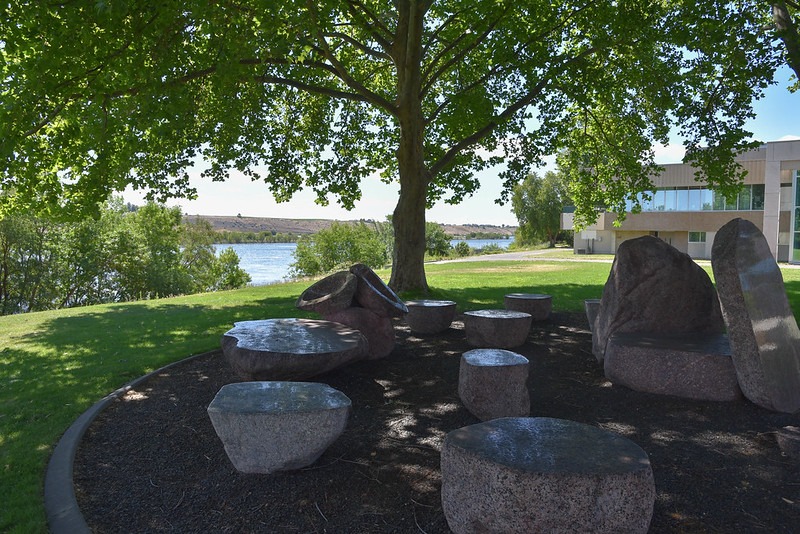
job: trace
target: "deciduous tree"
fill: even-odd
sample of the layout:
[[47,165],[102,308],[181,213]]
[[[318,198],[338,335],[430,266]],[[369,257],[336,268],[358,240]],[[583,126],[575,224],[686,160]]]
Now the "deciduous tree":
[[512,208],[519,224],[515,241],[522,245],[545,242],[554,247],[561,229],[561,214],[564,207],[569,201],[566,179],[563,174],[550,171],[540,178],[536,173],[529,174],[524,181],[514,186],[512,197]]
[[0,186],[11,202],[28,206],[91,206],[127,185],[150,191],[155,199],[194,194],[187,177],[199,158],[205,159],[205,176],[223,181],[232,167],[266,183],[278,200],[287,200],[303,186],[315,190],[322,204],[332,196],[347,208],[360,198],[360,181],[378,174],[382,180],[399,182],[400,192],[394,215],[394,260],[390,284],[396,291],[427,289],[424,266],[426,208],[439,200],[456,203],[480,187],[476,172],[504,162],[505,194],[543,156],[564,149],[581,171],[576,177],[577,221],[592,219],[595,205],[623,206],[626,196],[649,187],[653,141],[665,142],[671,127],[679,125],[691,157],[701,164],[708,182],[725,190],[742,179],[731,154],[748,147],[742,125],[752,115],[751,102],[768,83],[780,56],[771,34],[762,31],[764,5],[751,0],[725,1],[447,0],[224,0],[76,0],[69,2],[17,1],[0,6]]

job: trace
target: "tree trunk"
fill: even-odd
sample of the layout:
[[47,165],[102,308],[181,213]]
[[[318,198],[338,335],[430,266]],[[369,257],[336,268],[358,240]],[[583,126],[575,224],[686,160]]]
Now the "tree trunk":
[[800,79],[800,35],[789,10],[785,2],[775,2],[773,5],[773,19],[778,37],[783,41],[786,51],[786,57],[788,65],[793,69],[798,79]]
[[391,278],[389,284],[396,292],[416,291],[426,294],[428,290],[424,267],[425,239],[425,218],[427,191],[431,173],[424,164],[424,119],[420,97],[421,87],[422,30],[425,8],[415,0],[397,0],[399,21],[393,56],[396,60],[398,71],[398,118],[400,129],[400,142],[397,152],[400,187],[399,199],[393,215],[394,239],[394,252]]

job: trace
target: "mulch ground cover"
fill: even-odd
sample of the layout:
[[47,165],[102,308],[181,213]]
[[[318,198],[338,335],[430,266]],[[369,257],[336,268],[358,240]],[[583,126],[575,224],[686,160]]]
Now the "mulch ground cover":
[[[449,533],[440,500],[439,450],[446,433],[479,421],[458,402],[457,387],[460,355],[471,348],[466,344],[462,322],[458,320],[442,335],[413,336],[401,321],[396,323],[397,347],[385,360],[363,362],[314,378],[344,392],[353,402],[347,430],[312,466],[297,471],[266,475],[241,474],[232,467],[205,411],[221,386],[237,381],[220,352],[182,363],[146,381],[107,408],[90,427],[79,448],[75,469],[75,485],[80,507],[90,527],[97,532],[220,532]],[[746,401],[714,403],[645,394],[609,384],[591,351],[591,337],[583,314],[554,313],[548,321],[535,323],[525,345],[514,350],[530,359],[531,416],[569,419],[617,432],[641,446],[651,458],[657,494],[650,532],[800,532],[800,466],[780,454],[774,431],[786,425],[800,425],[800,416],[769,412]]]

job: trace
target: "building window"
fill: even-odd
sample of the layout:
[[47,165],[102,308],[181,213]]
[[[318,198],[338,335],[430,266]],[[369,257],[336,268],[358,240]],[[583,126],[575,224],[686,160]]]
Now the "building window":
[[688,243],[706,243],[706,232],[693,231],[695,232],[690,231],[688,234]]
[[[731,199],[727,199],[720,193],[704,188],[691,187],[658,189],[647,193],[639,193],[636,197],[640,204],[642,212],[667,211],[764,211],[764,184],[755,184],[753,185],[745,185],[739,193]],[[635,201],[627,200],[626,211],[631,212]],[[798,200],[800,203],[800,191],[797,191]]]

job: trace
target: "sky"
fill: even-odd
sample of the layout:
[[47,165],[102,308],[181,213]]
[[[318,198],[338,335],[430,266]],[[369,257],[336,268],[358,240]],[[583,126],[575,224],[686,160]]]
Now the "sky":
[[[302,190],[287,203],[276,203],[264,182],[254,182],[233,170],[227,182],[213,182],[201,179],[197,170],[191,181],[198,193],[196,200],[175,199],[166,204],[180,206],[185,214],[257,217],[348,220],[359,219],[383,220],[394,211],[398,195],[398,184],[383,184],[377,177],[364,179],[361,185],[362,197],[350,212],[339,206],[332,197],[329,206],[319,206],[314,201],[315,193]],[[450,224],[480,224],[517,226],[510,204],[498,205],[495,201],[500,195],[502,184],[497,171],[489,169],[478,174],[481,186],[475,194],[457,205],[448,205],[441,201],[428,210],[426,217],[428,221]],[[765,97],[755,104],[756,118],[747,123],[747,129],[753,133],[753,139],[764,142],[800,138],[800,91],[793,94],[787,91],[791,70],[787,66],[779,71],[778,83],[767,89]],[[675,144],[654,147],[657,163],[679,163],[683,156],[683,150],[677,139]],[[141,194],[128,190],[123,195],[126,201],[138,204],[144,203]],[[533,170],[541,174],[554,166],[554,158],[548,158],[547,167]]]

